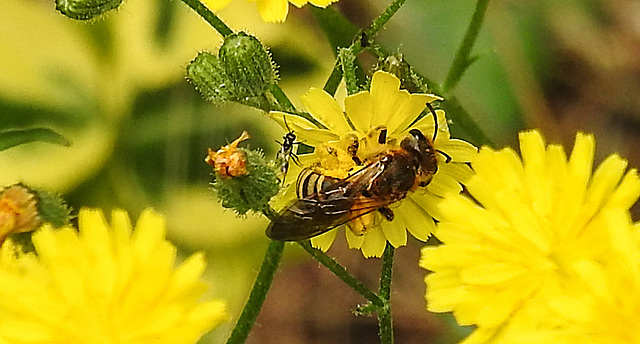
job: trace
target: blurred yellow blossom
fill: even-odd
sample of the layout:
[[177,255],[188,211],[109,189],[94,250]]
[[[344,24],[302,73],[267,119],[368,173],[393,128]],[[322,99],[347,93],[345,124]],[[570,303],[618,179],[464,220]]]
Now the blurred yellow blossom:
[[[627,161],[614,154],[605,159],[592,175],[592,168],[595,145],[593,136],[579,133],[569,160],[560,145],[546,145],[540,133],[535,130],[519,133],[522,162],[516,152],[508,148],[498,151],[483,147],[471,165],[476,173],[466,185],[472,198],[454,194],[441,203],[442,217],[435,234],[444,243],[437,247],[427,247],[423,249],[420,265],[432,272],[426,276],[428,309],[435,312],[453,312],[460,324],[478,327],[464,343],[527,343],[558,342],[563,338],[577,338],[594,334],[597,328],[590,320],[593,313],[602,321],[611,314],[604,305],[608,302],[610,307],[615,308],[609,293],[614,292],[619,297],[626,298],[622,290],[604,286],[610,283],[620,283],[620,278],[608,282],[605,271],[597,266],[624,250],[629,257],[623,265],[620,261],[616,273],[637,280],[638,249],[629,224],[625,223],[628,210],[640,194],[640,179],[635,169],[627,170]],[[581,319],[592,328],[586,333],[568,325]],[[600,309],[591,307],[584,295],[606,301]],[[580,298],[567,301],[568,294]],[[604,340],[596,343],[622,342]],[[559,317],[561,309],[567,314]]]
[[2,247],[0,254],[0,315],[0,343],[194,343],[205,333],[227,318],[224,302],[215,300],[199,301],[206,288],[200,277],[205,268],[204,256],[197,252],[174,269],[177,248],[165,240],[165,219],[149,209],[142,213],[133,232],[127,214],[123,211],[114,211],[110,227],[99,210],[82,209],[79,214],[79,234],[75,229],[67,227],[56,231],[46,224],[33,237],[37,255],[23,253],[9,239]]
[[[339,0],[248,0],[251,1],[255,1],[262,20],[266,22],[282,22],[286,20],[289,8],[289,2],[299,8],[309,3],[315,6],[324,8],[328,6],[332,3]],[[214,11],[220,10],[229,4],[232,0],[203,0],[207,7]]]

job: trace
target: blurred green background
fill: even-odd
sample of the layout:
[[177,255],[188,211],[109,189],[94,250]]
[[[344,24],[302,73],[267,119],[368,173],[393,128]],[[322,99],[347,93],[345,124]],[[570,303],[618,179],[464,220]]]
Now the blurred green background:
[[[181,2],[165,0],[129,0],[103,19],[87,23],[72,21],[55,12],[53,0],[0,0],[0,129],[47,126],[73,140],[71,148],[35,142],[0,152],[0,186],[20,182],[62,193],[74,210],[84,206],[127,209],[134,219],[145,207],[153,207],[167,216],[169,236],[184,256],[196,251],[205,251],[210,265],[205,276],[211,286],[210,296],[227,300],[233,320],[204,337],[202,343],[223,343],[248,294],[268,242],[263,233],[268,221],[258,216],[236,217],[232,211],[223,210],[208,188],[210,167],[203,162],[207,147],[216,148],[232,141],[245,129],[253,135],[247,146],[262,149],[268,157],[274,157],[283,131],[259,111],[234,104],[218,106],[205,102],[184,78],[186,65],[202,50],[214,52],[221,43],[219,35]],[[474,52],[480,56],[453,93],[498,147],[516,144],[518,130],[541,127],[548,140],[571,146],[577,130],[596,133],[598,161],[616,151],[637,167],[640,160],[640,2],[628,0],[493,0]],[[288,245],[281,269],[248,343],[378,343],[376,319],[352,316],[351,310],[363,300],[294,245]],[[322,87],[333,65],[333,53],[308,9],[291,8],[286,24],[266,24],[260,21],[254,2],[235,1],[218,14],[234,29],[245,30],[259,37],[269,48],[280,67],[281,87],[298,107],[300,97],[310,86]],[[409,0],[376,39],[390,51],[404,53],[407,61],[432,80],[443,81],[473,11],[475,1]],[[468,331],[455,327],[450,316],[436,316],[425,312],[423,272],[417,266],[420,243],[411,239],[408,246],[397,251],[392,301],[397,343],[453,343]],[[348,250],[340,237],[329,253],[374,289],[380,269],[378,260],[364,260],[359,252]],[[365,26],[389,4],[382,0],[344,0],[333,6],[359,26]],[[370,67],[375,59],[363,55],[363,65]],[[465,137],[453,122],[451,131]]]

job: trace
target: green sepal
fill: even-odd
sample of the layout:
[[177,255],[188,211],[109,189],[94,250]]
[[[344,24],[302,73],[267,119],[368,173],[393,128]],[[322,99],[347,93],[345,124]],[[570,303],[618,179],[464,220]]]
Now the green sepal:
[[200,52],[196,57],[187,67],[187,78],[189,82],[193,84],[197,91],[206,99],[215,103],[229,101],[234,99],[233,94],[233,85],[227,77],[224,67],[218,57],[208,52]]
[[223,177],[214,175],[215,179],[211,184],[213,189],[217,194],[221,202],[223,207],[233,209],[240,215],[245,215],[248,211],[261,212],[268,208],[268,203],[271,198],[277,194],[280,188],[280,183],[273,165],[267,163],[261,151],[253,151],[246,149],[238,148],[238,151],[243,152],[246,157],[247,174],[242,176],[234,177]]

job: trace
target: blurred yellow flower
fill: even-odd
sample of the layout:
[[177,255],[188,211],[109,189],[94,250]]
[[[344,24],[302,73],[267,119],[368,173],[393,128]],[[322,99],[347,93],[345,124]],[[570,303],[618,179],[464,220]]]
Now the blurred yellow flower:
[[34,236],[34,245],[38,255],[22,253],[10,240],[3,245],[0,254],[0,342],[11,343],[194,343],[205,333],[227,318],[224,303],[216,300],[202,302],[198,300],[207,288],[200,280],[205,264],[203,254],[195,253],[174,270],[176,248],[165,239],[165,223],[163,217],[148,209],[141,215],[133,232],[127,214],[123,211],[113,211],[111,227],[107,225],[101,212],[97,210],[84,209],[79,212],[79,233],[72,228],[54,230],[46,224]]
[[[256,2],[261,18],[266,22],[281,22],[285,21],[288,13],[289,6],[289,2],[299,8],[309,3],[315,6],[324,8],[328,6],[332,3],[339,0],[249,0]],[[203,1],[207,7],[214,11],[220,10],[229,4],[232,0],[203,0]]]
[[[433,272],[426,277],[428,309],[435,312],[453,312],[460,324],[478,327],[465,343],[503,342],[511,343],[555,342],[565,335],[582,333],[565,325],[571,322],[567,317],[559,317],[554,309],[566,295],[579,295],[578,290],[587,282],[593,289],[602,292],[605,281],[593,266],[610,259],[614,252],[621,251],[612,244],[637,246],[637,241],[621,242],[632,237],[630,228],[619,221],[611,226],[612,214],[626,213],[640,195],[640,179],[635,168],[626,172],[627,161],[614,154],[605,159],[592,176],[592,167],[595,145],[594,136],[578,133],[572,154],[568,160],[560,145],[547,145],[538,131],[520,132],[520,148],[523,161],[509,148],[498,151],[483,147],[471,165],[476,173],[466,185],[472,198],[454,194],[441,203],[442,217],[435,234],[444,243],[437,247],[425,247],[419,265]],[[563,308],[576,317],[587,317],[583,303],[578,309]],[[516,341],[512,333],[536,333],[537,337],[520,336]],[[637,247],[630,251],[638,265]],[[564,327],[566,332],[553,333],[551,329]],[[631,278],[637,279],[636,267]]]
[[[478,153],[474,146],[462,140],[451,139],[444,111],[436,110],[437,122],[431,114],[418,119],[426,104],[442,98],[429,94],[412,94],[400,88],[400,80],[394,75],[378,70],[372,78],[370,91],[363,91],[345,98],[345,112],[333,97],[321,89],[311,88],[302,98],[303,105],[310,115],[326,129],[320,129],[310,121],[299,116],[281,112],[271,112],[270,116],[284,128],[292,130],[300,141],[315,148],[314,153],[298,155],[301,164],[325,175],[337,178],[344,178],[389,150],[397,149],[401,140],[413,129],[418,129],[430,140],[436,136],[432,146],[437,150],[438,170],[427,186],[412,192],[393,209],[395,216],[394,221],[385,221],[378,212],[370,213],[349,224],[350,230],[344,231],[350,248],[360,249],[365,257],[380,257],[384,251],[387,241],[395,247],[406,245],[408,231],[419,240],[425,241],[435,227],[434,218],[440,218],[437,206],[443,196],[451,192],[458,193],[463,189],[460,183],[464,183],[473,174],[467,164]],[[327,251],[336,237],[337,228],[311,239],[314,247]],[[296,165],[288,172],[289,194],[295,189]],[[275,204],[274,208],[281,208],[288,201],[285,196],[282,201]],[[354,157],[354,143],[358,144]],[[437,123],[438,132],[434,134]]]

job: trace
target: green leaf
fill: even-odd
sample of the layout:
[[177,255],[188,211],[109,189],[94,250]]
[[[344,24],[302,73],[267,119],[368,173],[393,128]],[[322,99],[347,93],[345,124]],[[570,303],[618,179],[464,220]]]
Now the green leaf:
[[72,142],[65,137],[49,128],[32,128],[30,129],[16,129],[0,131],[0,151],[2,151],[18,145],[33,142],[45,142],[58,144],[66,146],[70,146]]

